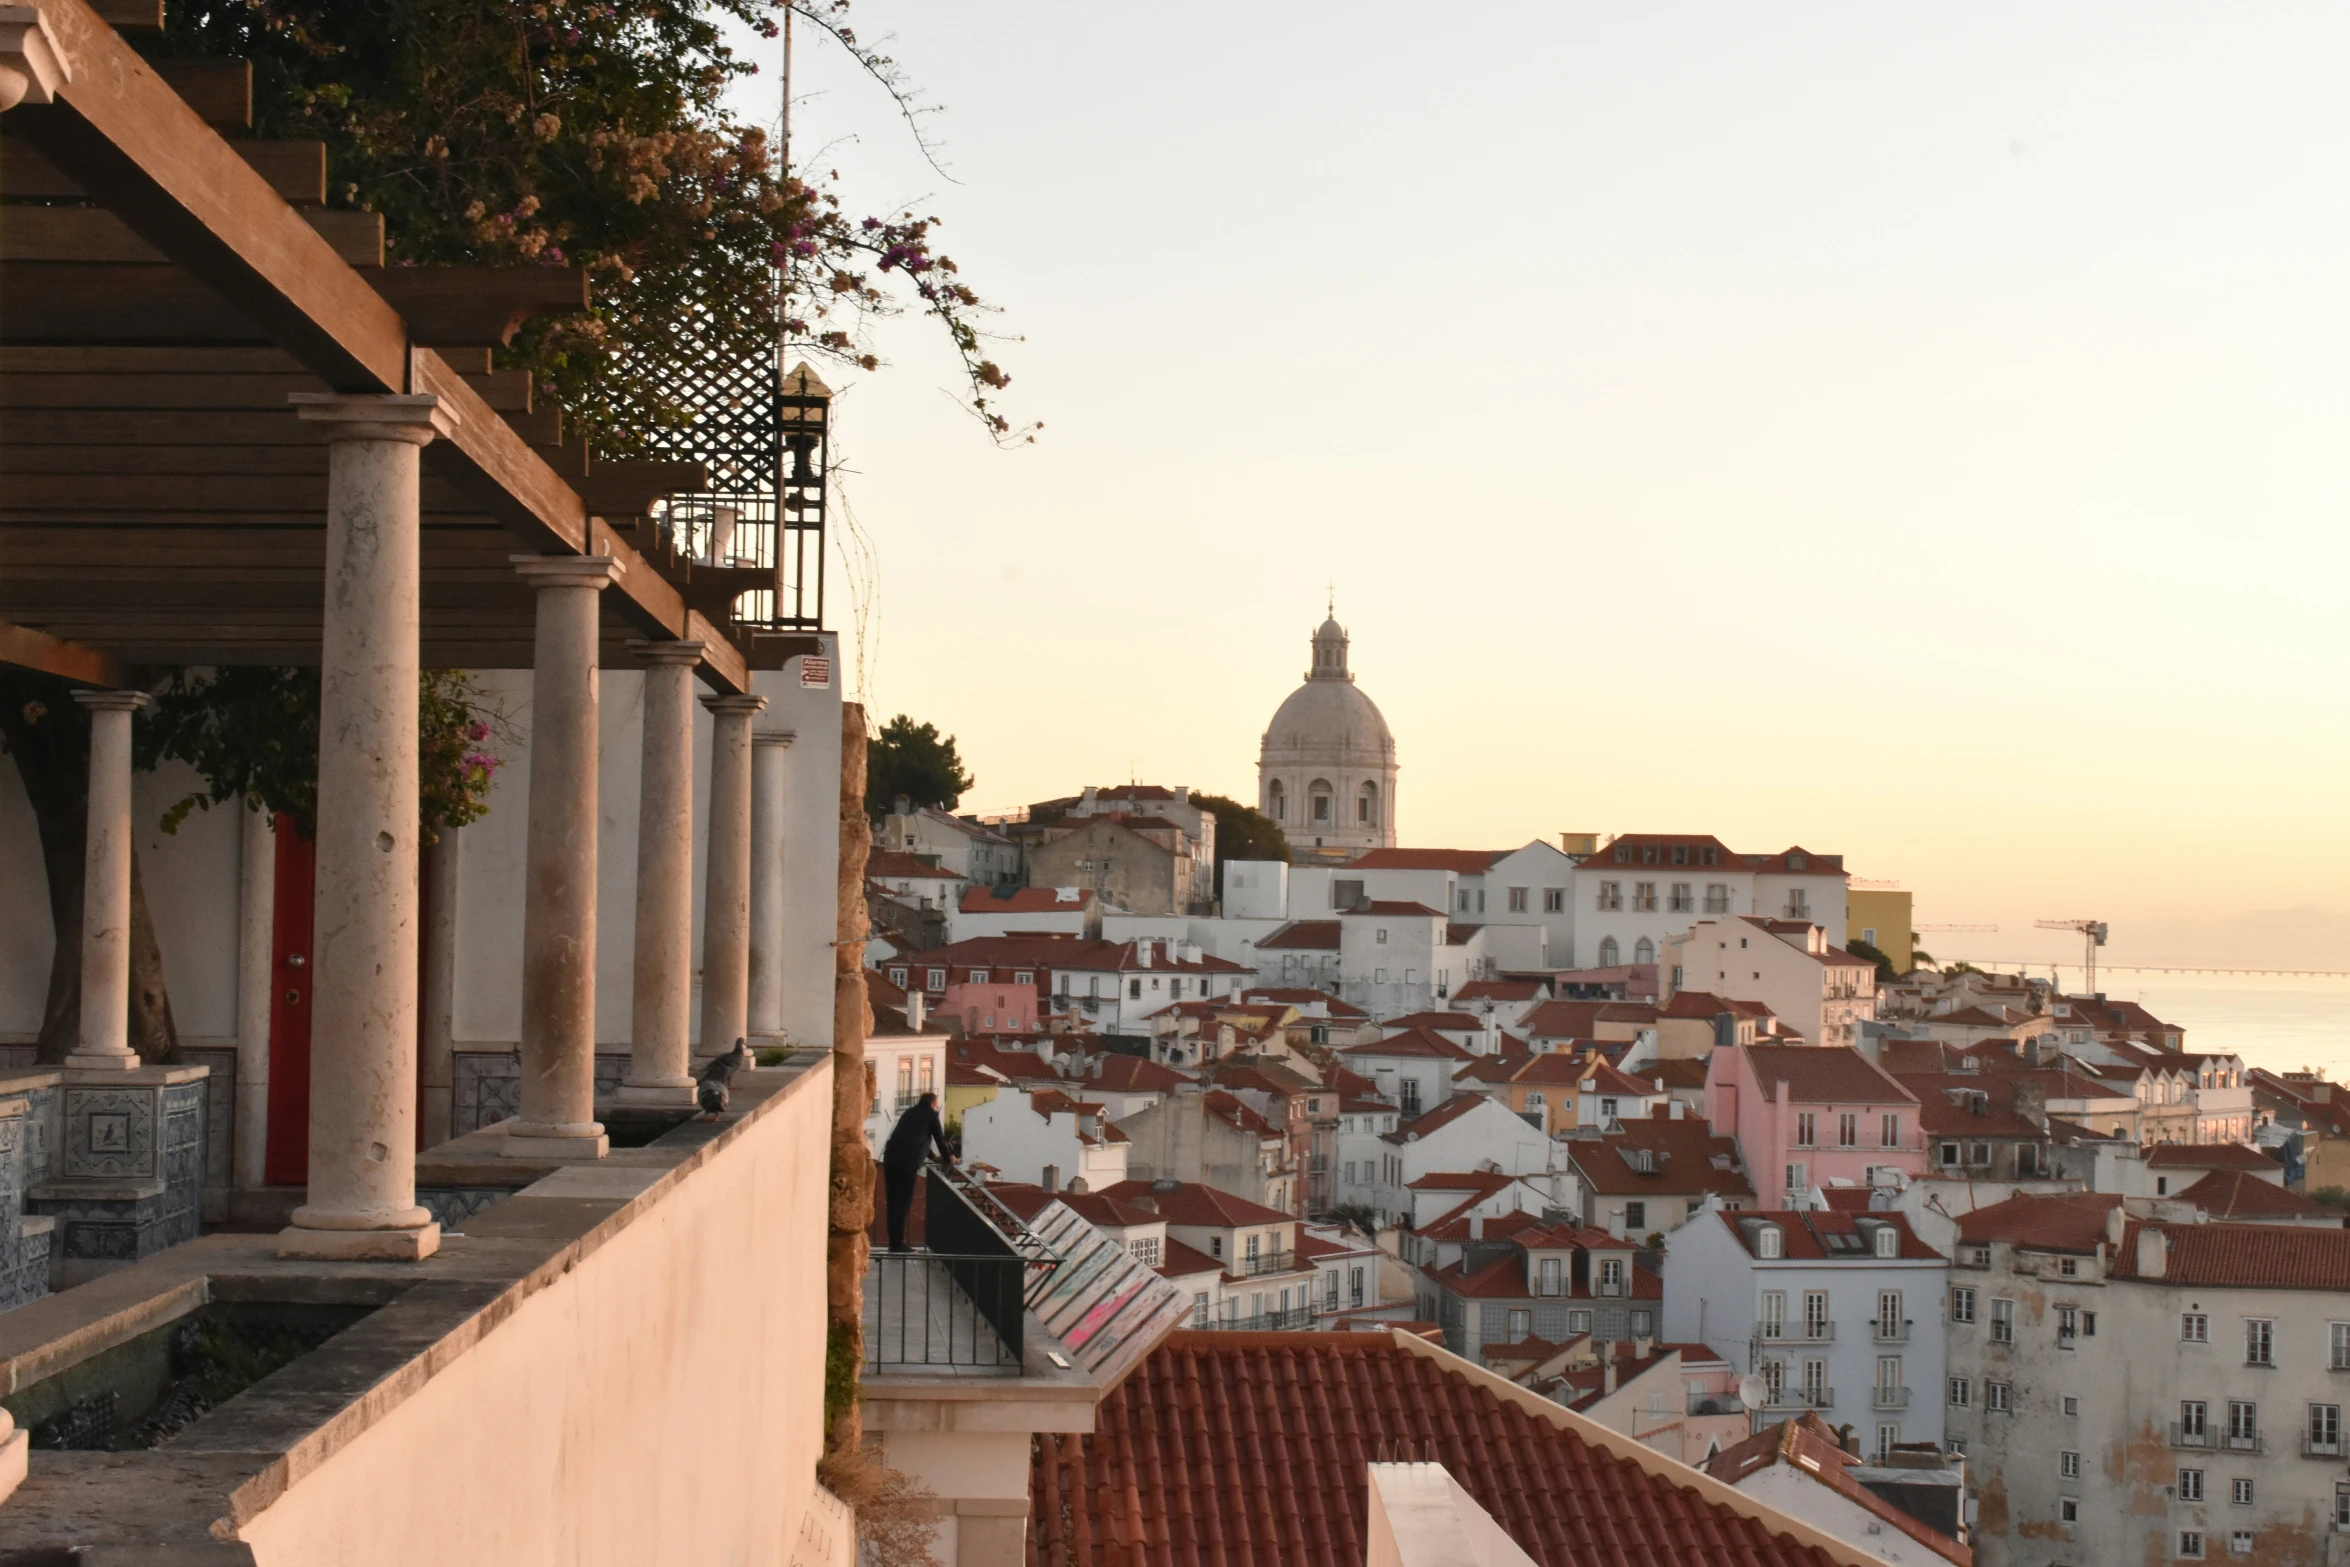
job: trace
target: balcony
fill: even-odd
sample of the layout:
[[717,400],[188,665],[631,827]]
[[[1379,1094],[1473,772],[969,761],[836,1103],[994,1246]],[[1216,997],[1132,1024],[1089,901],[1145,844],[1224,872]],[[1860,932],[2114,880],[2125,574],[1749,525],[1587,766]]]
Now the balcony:
[[1738,1416],[1748,1413],[1747,1406],[1733,1393],[1690,1393],[1686,1400],[1686,1415],[1691,1416]]
[[923,1216],[926,1249],[906,1252],[876,1251],[870,1258],[864,1301],[865,1372],[869,1375],[1018,1376],[1023,1372],[1026,1296],[1030,1280],[1051,1274],[1059,1260],[1038,1246],[1014,1217],[991,1202],[970,1178],[932,1166],[926,1174]]
[[1300,1267],[1293,1252],[1281,1251],[1240,1258],[1229,1270],[1236,1276],[1247,1278],[1298,1271]]
[[1877,1386],[1873,1389],[1872,1407],[1879,1410],[1895,1410],[1908,1408],[1912,1392],[1906,1387]]
[[2207,1428],[2190,1430],[2176,1422],[2172,1422],[2169,1428],[2169,1445],[2174,1448],[2208,1450],[2216,1447],[2215,1434]]
[[1820,1387],[1807,1389],[1783,1389],[1776,1393],[1765,1393],[1765,1411],[1781,1411],[1828,1410],[1834,1407],[1833,1388]]
[[1782,1324],[1764,1323],[1754,1337],[1757,1344],[1799,1345],[1832,1343],[1835,1338],[1835,1325],[1833,1321],[1808,1321],[1800,1323]]
[[1909,1341],[1911,1321],[1907,1319],[1896,1322],[1879,1319],[1872,1322],[1872,1339],[1879,1344],[1901,1344]]
[[1195,1318],[1187,1325],[1196,1330],[1223,1331],[1301,1331],[1311,1328],[1313,1314],[1310,1307],[1296,1307],[1285,1311],[1275,1310],[1245,1317],[1213,1318],[1203,1321]]
[[2258,1455],[2264,1451],[2264,1443],[2261,1435],[2254,1434],[2229,1434],[2224,1437],[2221,1444],[2226,1451]]
[[2329,1438],[2319,1437],[2304,1433],[2301,1438],[2300,1449],[2303,1457],[2330,1459],[2340,1459],[2350,1455],[2341,1436],[2337,1435]]

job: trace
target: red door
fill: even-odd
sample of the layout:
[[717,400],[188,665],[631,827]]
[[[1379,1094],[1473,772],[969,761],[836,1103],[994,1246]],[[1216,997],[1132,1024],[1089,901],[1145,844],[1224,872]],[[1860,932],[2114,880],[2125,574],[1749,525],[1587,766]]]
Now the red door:
[[274,890],[273,987],[271,1006],[268,1114],[265,1177],[271,1185],[306,1186],[312,1002],[312,948],[315,896],[315,844],[298,833],[289,815],[277,816]]

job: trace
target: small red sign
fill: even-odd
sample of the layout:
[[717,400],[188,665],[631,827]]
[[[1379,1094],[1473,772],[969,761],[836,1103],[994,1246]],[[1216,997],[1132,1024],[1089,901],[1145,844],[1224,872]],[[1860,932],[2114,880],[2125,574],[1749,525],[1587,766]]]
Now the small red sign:
[[814,689],[827,689],[831,683],[832,664],[828,657],[816,656],[807,656],[802,659],[800,682],[803,688]]

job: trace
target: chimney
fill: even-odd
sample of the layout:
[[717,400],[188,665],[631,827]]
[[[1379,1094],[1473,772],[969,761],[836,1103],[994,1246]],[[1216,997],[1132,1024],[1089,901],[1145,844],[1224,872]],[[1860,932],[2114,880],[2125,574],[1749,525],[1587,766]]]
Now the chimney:
[[1152,943],[1147,939],[1141,939],[1133,943],[1138,966],[1144,969],[1152,968]]
[[1469,1220],[1469,1235],[1471,1240],[1481,1241],[1484,1237],[1484,1217],[1480,1215],[1472,1215]]
[[1091,814],[1090,808],[1096,804],[1098,793],[1098,786],[1083,786],[1080,803],[1083,808],[1078,814]]
[[1634,1338],[1634,1351],[1636,1360],[1644,1361],[1649,1358],[1653,1350],[1653,1341],[1650,1337],[1641,1336]]
[[1128,1199],[1129,1205],[1141,1211],[1156,1216],[1159,1211],[1159,1206],[1155,1197],[1145,1196],[1138,1196]]
[[1058,1165],[1047,1164],[1042,1168],[1040,1183],[1042,1189],[1048,1193],[1052,1193],[1058,1191],[1060,1174]]
[[2137,1246],[2137,1273],[2140,1278],[2157,1279],[2165,1277],[2167,1272],[2167,1234],[2150,1223],[2140,1228]]
[[2023,1050],[2024,1061],[2027,1067],[2037,1069],[2042,1066],[2042,1045],[2040,1036],[2035,1036],[2024,1041]]
[[1685,1102],[1678,1097],[1668,1098],[1667,1105],[1670,1119],[1678,1121],[1685,1118],[1686,1106]]
[[924,1029],[926,1013],[926,994],[921,988],[911,988],[907,994],[905,1014],[910,1031],[919,1035]]
[[1615,1356],[1615,1347],[1613,1341],[1606,1341],[1599,1346],[1602,1357],[1603,1375],[1603,1396],[1610,1396],[1617,1390],[1618,1378]]

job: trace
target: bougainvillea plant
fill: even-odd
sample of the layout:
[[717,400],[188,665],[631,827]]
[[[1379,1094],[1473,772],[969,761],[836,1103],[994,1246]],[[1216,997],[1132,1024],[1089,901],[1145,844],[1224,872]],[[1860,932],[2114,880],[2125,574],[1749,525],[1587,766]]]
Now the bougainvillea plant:
[[389,264],[581,265],[592,277],[591,313],[534,320],[501,355],[508,366],[528,368],[600,456],[625,457],[641,449],[641,432],[682,420],[674,392],[705,354],[736,364],[774,353],[779,337],[794,351],[875,369],[870,328],[876,318],[916,310],[943,327],[966,378],[965,401],[999,439],[1021,439],[996,406],[1008,378],[987,355],[983,304],[933,242],[937,219],[909,213],[863,215],[846,208],[828,173],[782,168],[765,130],[730,120],[722,100],[729,84],[759,69],[728,44],[728,19],[773,38],[785,10],[843,49],[917,122],[921,112],[893,61],[858,38],[844,0],[244,0],[170,0],[160,53],[251,59],[257,133],[326,143],[331,203],[383,214]]
[[[162,815],[162,830],[174,833],[192,811],[235,800],[262,812],[287,815],[305,837],[314,831],[318,786],[320,678],[315,668],[238,667],[176,671],[154,695],[133,729],[138,764],[150,769],[169,759],[186,762],[205,779],[206,788],[179,798]],[[429,842],[441,828],[463,826],[487,814],[489,788],[502,761],[491,751],[494,718],[477,700],[464,671],[429,670],[419,680],[419,739],[420,827]]]

